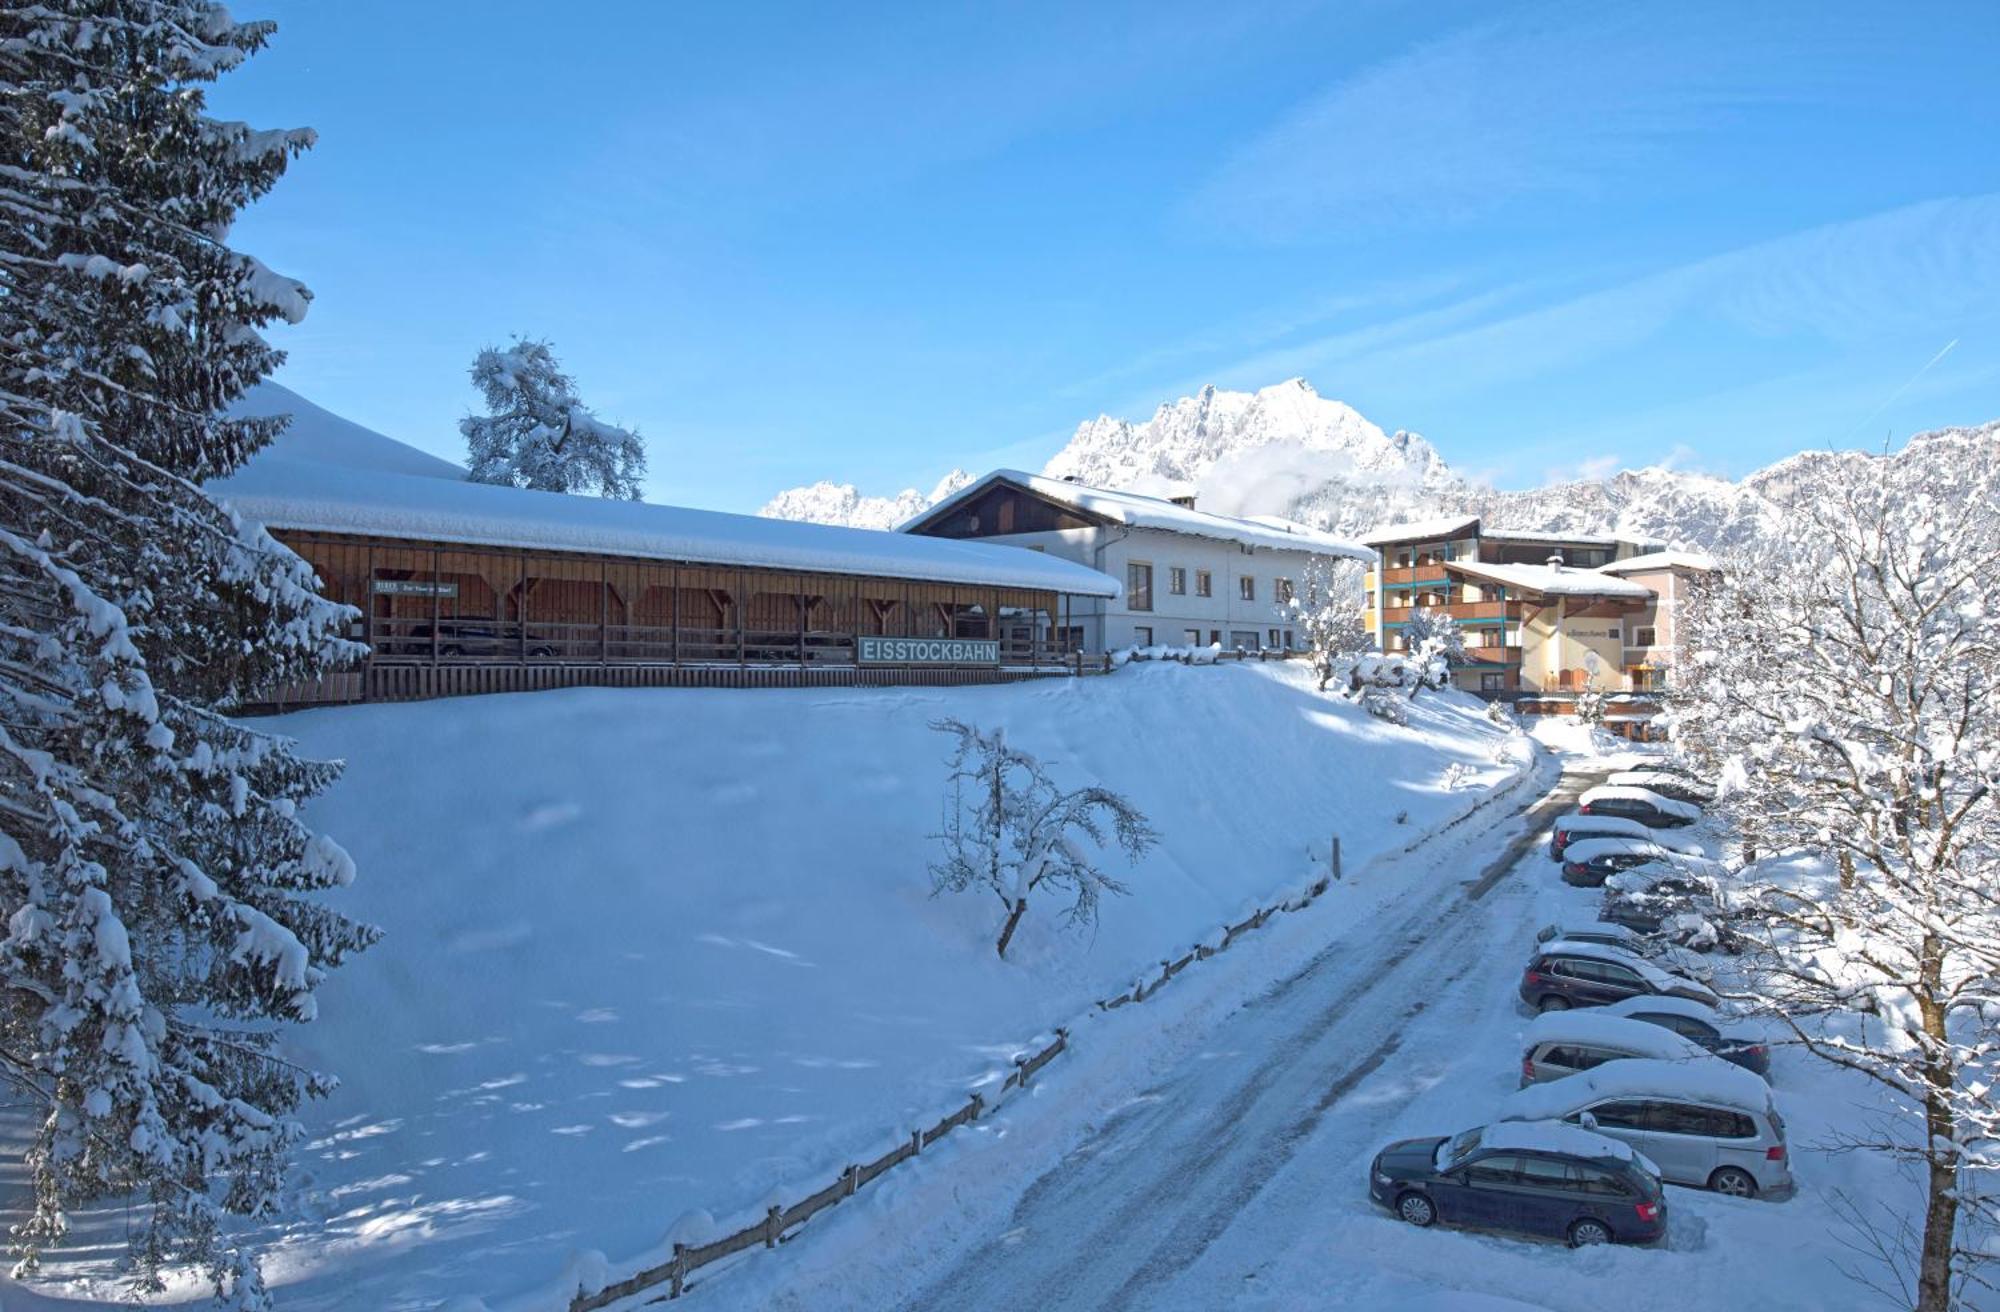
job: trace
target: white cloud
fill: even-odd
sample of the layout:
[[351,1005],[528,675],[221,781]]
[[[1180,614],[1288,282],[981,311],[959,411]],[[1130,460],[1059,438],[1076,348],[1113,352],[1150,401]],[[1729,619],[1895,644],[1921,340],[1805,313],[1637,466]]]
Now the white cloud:
[[1550,486],[1579,481],[1598,481],[1608,478],[1625,466],[1620,457],[1613,455],[1604,455],[1584,459],[1570,465],[1550,468],[1544,473],[1544,486]]
[[1374,389],[1411,388],[1432,394],[1463,393],[1585,364],[1644,346],[1675,328],[1747,334],[1762,338],[1803,337],[1847,347],[1914,332],[1950,336],[1961,323],[1991,318],[2000,302],[2000,193],[1914,204],[1857,220],[1805,230],[1534,308],[1519,309],[1520,289],[1485,293],[1444,308],[1243,360],[1213,372],[1234,377],[1365,378]]
[[1197,222],[1274,239],[1466,220],[1524,196],[1585,196],[1643,179],[1647,165],[1677,138],[1726,127],[1745,103],[1823,94],[1832,81],[1860,70],[1859,47],[1836,22],[1807,24],[1752,6],[1555,6],[1458,32],[1362,70],[1307,101],[1236,153],[1196,192],[1187,209]]

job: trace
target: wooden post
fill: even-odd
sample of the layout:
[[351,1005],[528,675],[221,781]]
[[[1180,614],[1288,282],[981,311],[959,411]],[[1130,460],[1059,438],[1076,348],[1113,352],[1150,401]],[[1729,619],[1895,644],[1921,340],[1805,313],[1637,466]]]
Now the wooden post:
[[919,1155],[922,1150],[922,1132],[920,1128],[912,1130],[910,1138],[912,1155]]
[[854,1196],[858,1188],[858,1166],[850,1164],[843,1172],[844,1190],[844,1195],[848,1197]]
[[1331,857],[1331,872],[1333,880],[1338,881],[1342,879],[1341,839],[1337,833],[1332,836]]
[[975,1090],[970,1096],[970,1101],[972,1108],[972,1113],[968,1120],[968,1123],[977,1121],[983,1109],[983,1096]]
[[1013,1059],[1015,1068],[1014,1081],[1017,1088],[1026,1088],[1028,1081],[1028,1076],[1026,1070],[1026,1057],[1017,1056]]
[[782,1215],[782,1209],[776,1205],[771,1205],[767,1210],[765,1225],[764,1244],[767,1249],[775,1247],[779,1235]]
[[673,1245],[673,1261],[671,1271],[671,1282],[669,1298],[677,1300],[683,1293],[687,1264],[686,1257],[687,1245],[676,1241]]

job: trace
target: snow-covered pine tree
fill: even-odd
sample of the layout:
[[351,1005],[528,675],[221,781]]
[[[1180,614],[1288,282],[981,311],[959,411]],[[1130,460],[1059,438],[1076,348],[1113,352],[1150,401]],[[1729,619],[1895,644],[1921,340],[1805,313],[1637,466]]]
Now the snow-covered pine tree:
[[1753,942],[1756,989],[1809,1053],[1878,1082],[1900,1115],[1851,1145],[1888,1152],[1912,1166],[1921,1183],[1922,1219],[1912,1225],[1891,1200],[1869,1200],[1884,1213],[1856,1214],[1872,1248],[1889,1258],[1895,1292],[1920,1312],[1964,1306],[1974,1288],[1991,1292],[1992,1237],[2000,1210],[2000,790],[2000,452],[1916,442],[1898,456],[1849,461],[1792,490],[1782,533],[1725,565],[1726,575],[1687,603],[1673,717],[1676,745],[1722,784],[1718,807],[1756,837],[1760,856],[1726,882],[1738,936]]
[[1112,839],[1130,861],[1137,862],[1158,838],[1143,814],[1121,795],[1094,785],[1066,791],[1055,783],[1042,761],[1007,744],[1003,729],[984,732],[954,719],[940,719],[932,727],[955,737],[942,832],[943,858],[931,867],[935,893],[987,888],[1004,904],[1005,919],[996,941],[996,953],[1003,958],[1035,892],[1060,889],[1072,898],[1064,917],[1070,924],[1094,924],[1103,893],[1127,893],[1125,886],[1102,871],[1078,838],[1088,838],[1098,849],[1107,845],[1106,822]]
[[477,353],[470,377],[484,398],[489,413],[463,419],[459,427],[468,444],[469,474],[472,481],[564,493],[596,493],[607,498],[638,499],[646,467],[643,443],[637,433],[597,419],[577,398],[575,381],[562,371],[547,341],[518,339],[507,349],[488,347]]
[[216,415],[278,360],[255,329],[304,312],[306,291],[223,244],[236,210],[271,187],[309,132],[259,132],[207,118],[200,89],[263,45],[270,26],[234,23],[219,6],[190,0],[72,0],[0,7],[0,128],[8,162],[0,181],[0,475],[0,914],[0,1075],[44,1108],[26,1157],[35,1211],[16,1234],[25,1266],[64,1236],[72,1208],[114,1196],[140,1203],[131,1256],[145,1286],[169,1263],[197,1263],[236,1307],[264,1305],[260,1274],[224,1231],[228,1217],[272,1213],[299,1130],[289,1114],[328,1081],[285,1060],[276,1046],[281,1023],[311,1020],[322,973],[372,937],[314,896],[353,875],[344,852],[300,822],[299,805],[329,784],[337,769],[296,758],[288,742],[241,727],[218,714],[268,684],[311,677],[353,652],[337,635],[351,613],[324,600],[304,562],[206,497],[194,481],[234,470],[278,425]]

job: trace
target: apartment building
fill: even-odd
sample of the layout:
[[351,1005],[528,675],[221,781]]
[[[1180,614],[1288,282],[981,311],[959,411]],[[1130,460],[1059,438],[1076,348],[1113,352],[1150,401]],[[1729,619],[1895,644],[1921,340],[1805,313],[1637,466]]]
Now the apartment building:
[[1219,644],[1226,649],[1295,649],[1301,641],[1290,603],[1315,556],[1375,562],[1374,550],[1280,518],[1224,516],[1196,509],[1192,497],[1156,498],[1010,470],[990,473],[901,527],[902,533],[1002,543],[1075,561],[1123,583],[1122,597],[1071,597],[1067,639],[1088,652],[1133,647]]
[[1663,686],[1676,644],[1676,612],[1696,579],[1716,569],[1707,557],[1669,550],[1664,542],[1630,535],[1559,534],[1487,529],[1476,515],[1378,528],[1361,540],[1381,553],[1376,567],[1366,577],[1368,626],[1383,651],[1402,650],[1409,617],[1419,609],[1441,608],[1456,619],[1466,634],[1469,660],[1454,672],[1457,686],[1490,695],[1572,693],[1588,688],[1614,692],[1653,691]]

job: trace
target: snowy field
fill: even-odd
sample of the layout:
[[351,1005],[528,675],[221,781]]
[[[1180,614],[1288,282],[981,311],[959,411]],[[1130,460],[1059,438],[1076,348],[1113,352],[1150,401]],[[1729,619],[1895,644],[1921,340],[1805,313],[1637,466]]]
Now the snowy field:
[[[571,1249],[600,1249],[616,1262],[653,1248],[683,1211],[756,1208],[774,1188],[793,1197],[920,1120],[932,1120],[1051,1025],[1064,1023],[1160,960],[1323,868],[1333,831],[1360,887],[1371,859],[1404,847],[1522,774],[1531,751],[1492,727],[1469,698],[1424,695],[1401,730],[1312,689],[1304,665],[1202,667],[1144,664],[1107,678],[964,690],[696,691],[585,690],[311,711],[268,723],[350,769],[314,817],[349,847],[363,872],[346,905],[388,935],[326,986],[305,1055],[345,1080],[335,1097],[308,1110],[314,1134],[302,1161],[326,1224],[281,1240],[268,1266],[288,1308],[424,1308],[463,1294],[492,1301],[554,1280]],[[1130,795],[1163,836],[1092,936],[1062,929],[1032,910],[1007,964],[992,955],[996,906],[975,894],[933,899],[925,866],[940,811],[946,742],[927,722],[943,714],[1007,728],[1011,743],[1053,762],[1061,781],[1099,780]],[[1447,790],[1442,776],[1453,763],[1472,771],[1471,784]],[[1322,930],[1340,913],[1328,898],[1311,912]],[[89,1275],[58,1256],[52,1276]],[[1201,993],[1194,976],[1168,992]]]

